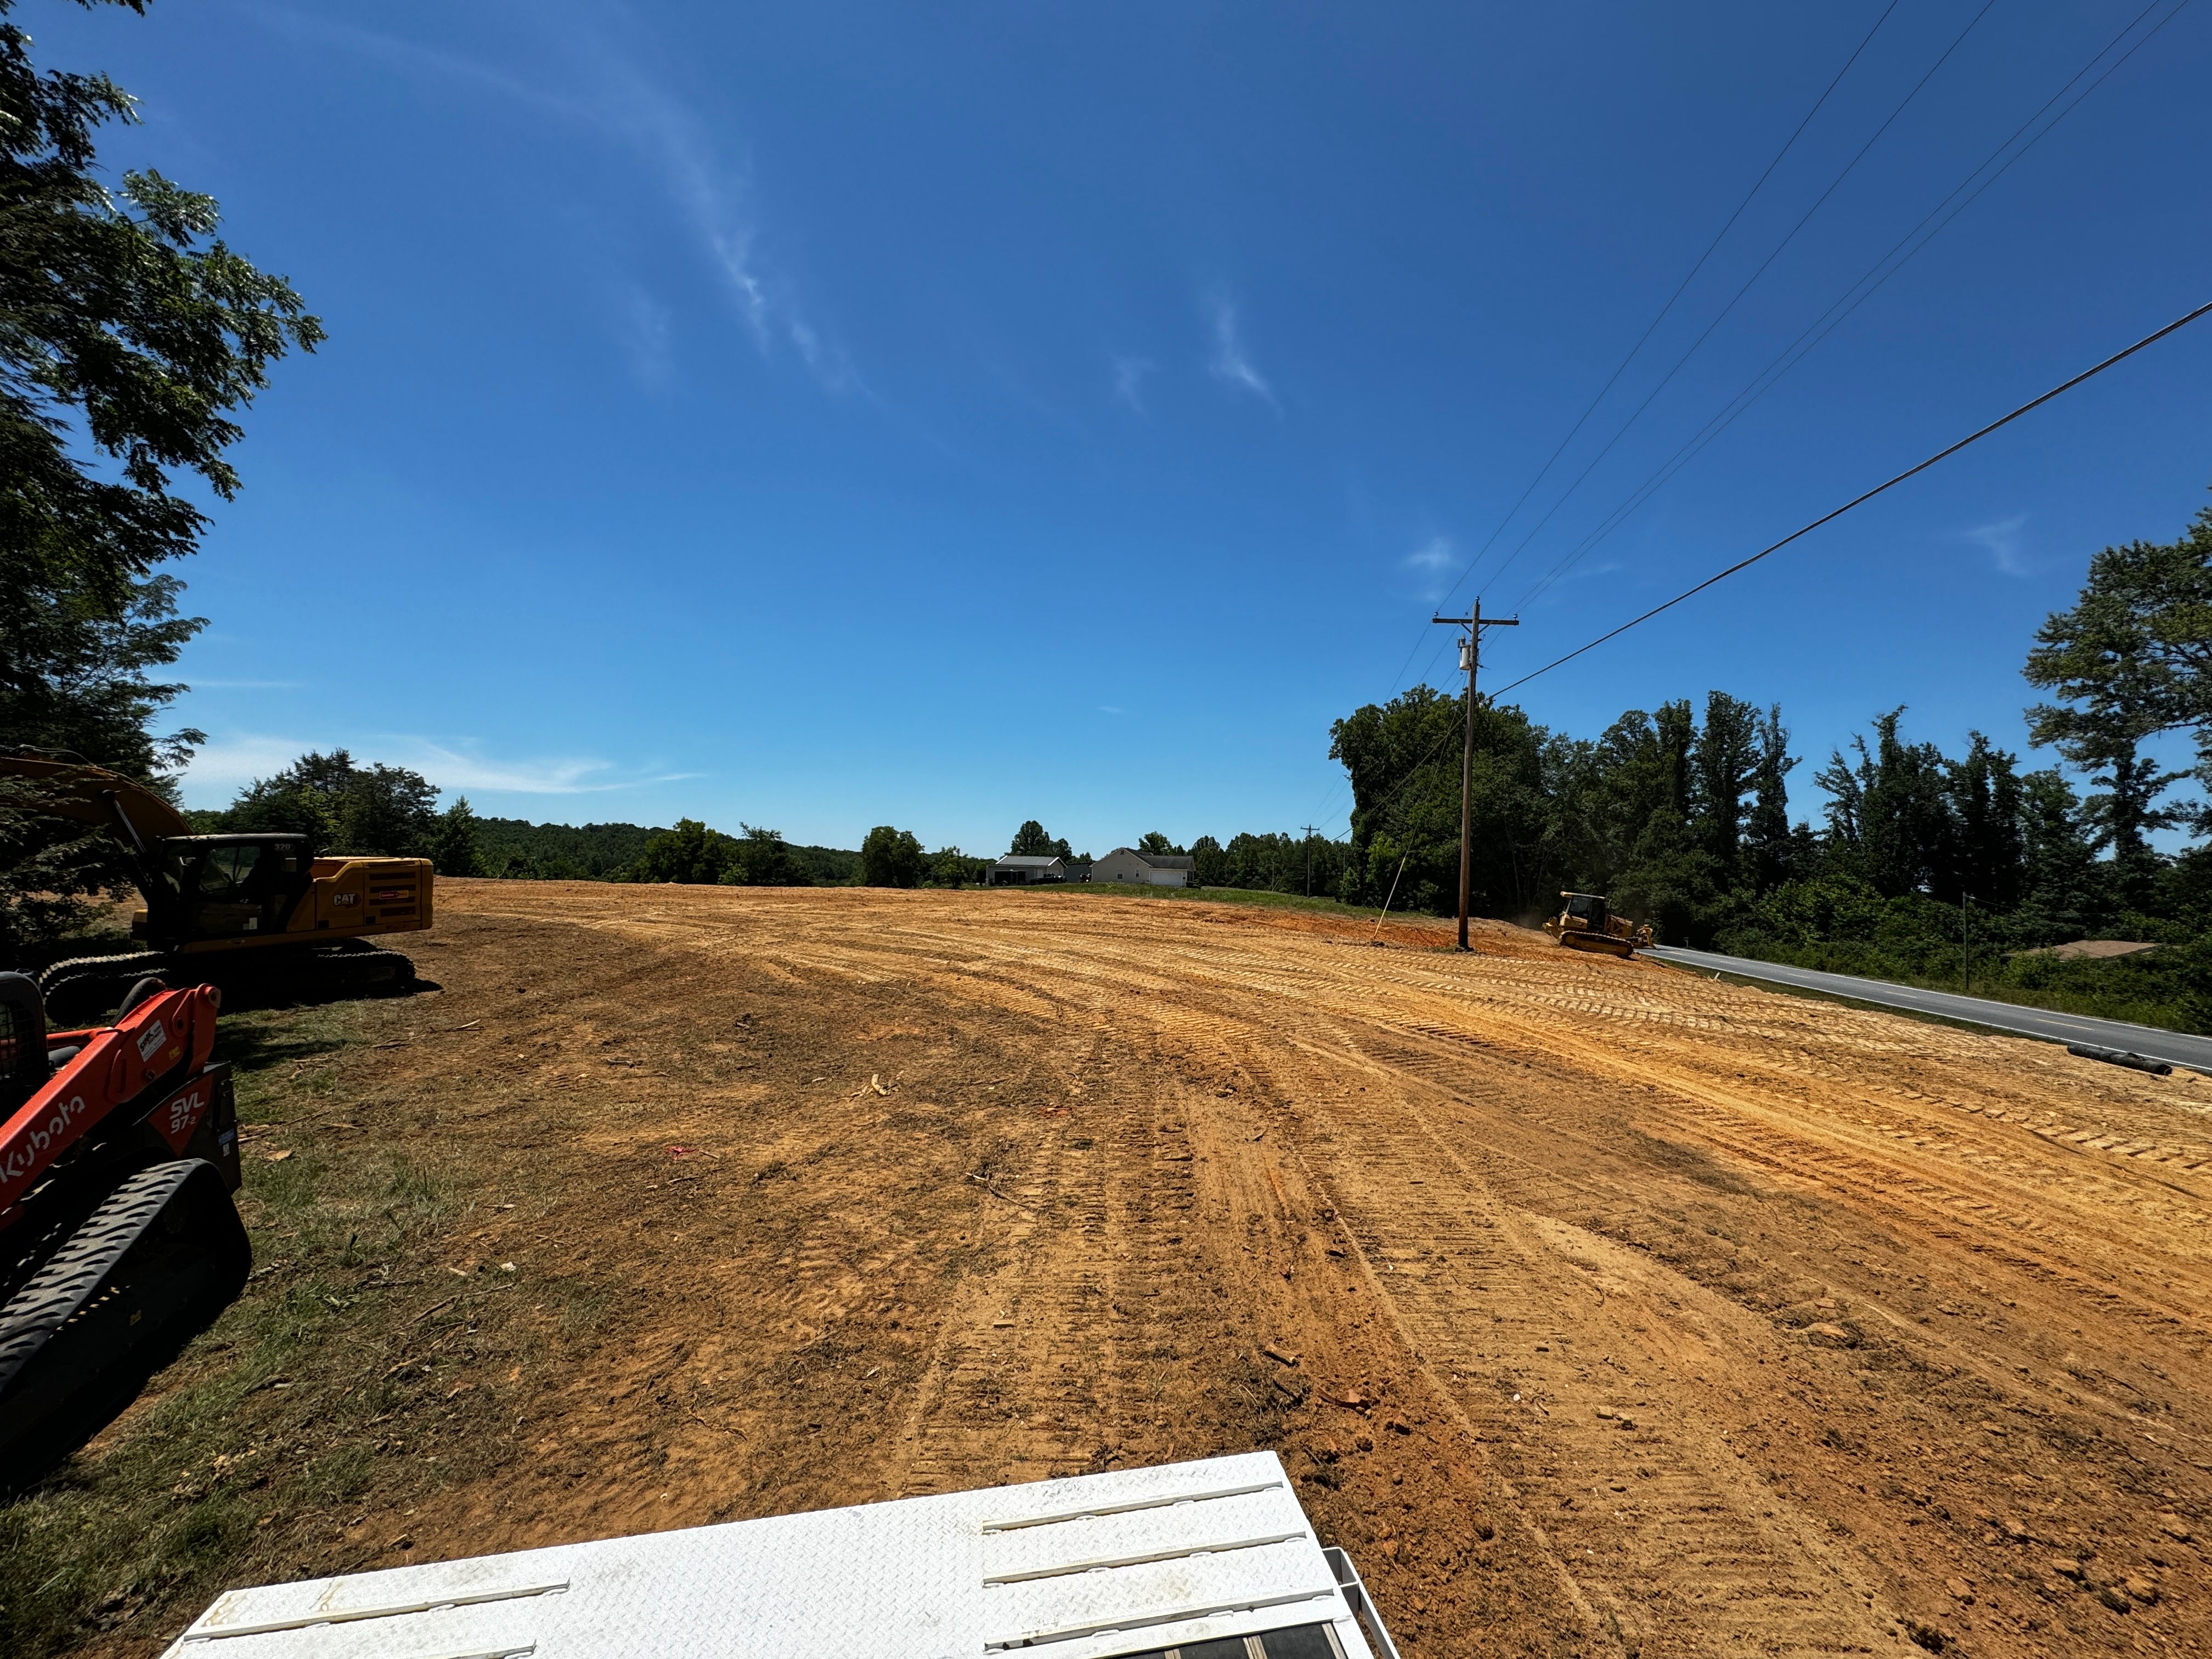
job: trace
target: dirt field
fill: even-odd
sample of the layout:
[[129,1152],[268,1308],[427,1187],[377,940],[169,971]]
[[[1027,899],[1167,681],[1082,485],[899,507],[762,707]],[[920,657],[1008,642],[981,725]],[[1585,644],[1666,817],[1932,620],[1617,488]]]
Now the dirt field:
[[[294,1412],[237,1451],[309,1470],[207,1569],[221,1582],[351,1569],[1265,1446],[1280,1449],[1323,1536],[1352,1550],[1408,1656],[1551,1654],[2211,1651],[2212,1080],[2148,1078],[2018,1042],[1559,952],[1540,936],[1490,927],[1466,958],[1425,926],[1368,929],[1304,914],[1069,894],[797,891],[479,882],[441,884],[440,929],[414,953],[440,993],[377,1005],[289,1064],[316,1091],[274,1094],[249,1152],[264,1297],[290,1272],[269,1184],[341,1143],[431,1159],[453,1190],[348,1291],[319,1279],[333,1372],[377,1380],[366,1392],[292,1371],[234,1387],[240,1409]],[[196,1609],[197,1579],[112,1607],[83,1650],[148,1652]],[[102,1465],[157,1438],[158,1397],[82,1458],[70,1502],[94,1502]],[[221,1328],[179,1375],[243,1376],[251,1346]],[[318,1488],[319,1422],[376,1464]]]

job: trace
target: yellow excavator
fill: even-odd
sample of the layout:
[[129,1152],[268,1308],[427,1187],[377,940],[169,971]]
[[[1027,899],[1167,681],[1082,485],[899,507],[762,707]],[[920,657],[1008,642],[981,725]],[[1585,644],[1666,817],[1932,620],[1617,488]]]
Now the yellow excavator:
[[1606,896],[1563,890],[1561,911],[1544,922],[1544,929],[1561,945],[1569,949],[1607,954],[1625,958],[1632,955],[1635,948],[1652,944],[1652,932],[1649,925],[1637,926],[1611,913]]
[[368,944],[370,937],[428,929],[433,919],[433,866],[425,859],[362,856],[315,857],[307,836],[284,832],[198,835],[167,800],[131,780],[64,752],[0,750],[0,775],[39,785],[33,811],[101,829],[114,836],[128,855],[146,908],[133,915],[131,932],[149,948],[128,954],[76,957],[52,963],[38,978],[52,1019],[65,1024],[104,1017],[143,978],[158,977],[174,984],[212,983],[234,994],[284,999],[363,994],[411,984],[414,966],[404,955]]

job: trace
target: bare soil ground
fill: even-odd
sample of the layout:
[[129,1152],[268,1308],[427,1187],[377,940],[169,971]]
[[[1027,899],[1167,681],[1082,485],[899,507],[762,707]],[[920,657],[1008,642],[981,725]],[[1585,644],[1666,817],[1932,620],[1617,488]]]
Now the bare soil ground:
[[438,994],[240,1026],[256,1071],[247,1210],[263,1266],[246,1302],[0,1534],[0,1546],[68,1563],[68,1538],[152,1538],[188,1510],[200,1531],[104,1596],[89,1583],[21,1650],[152,1652],[222,1583],[341,1571],[1267,1446],[1280,1449],[1324,1538],[1350,1548],[1408,1656],[1941,1652],[2027,1655],[2212,1651],[2212,1081],[2120,1072],[2041,1046],[1558,951],[1542,936],[1487,927],[1467,957],[1425,924],[1367,927],[1314,915],[1061,894],[790,890],[441,883],[440,928],[414,952]]

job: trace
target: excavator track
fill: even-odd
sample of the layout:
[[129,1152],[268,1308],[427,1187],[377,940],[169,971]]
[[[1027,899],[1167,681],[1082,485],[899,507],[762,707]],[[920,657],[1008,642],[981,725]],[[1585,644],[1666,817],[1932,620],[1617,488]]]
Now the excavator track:
[[201,1159],[184,1158],[155,1164],[123,1178],[0,1309],[0,1490],[18,1488],[112,1417],[150,1376],[240,1292],[251,1268],[251,1248],[218,1167]]
[[179,955],[160,951],[73,958],[52,964],[38,978],[51,1017],[59,1027],[104,1018],[141,978],[156,976],[173,985],[213,982],[234,1003],[280,1000],[287,1001],[341,999],[404,988],[414,978],[413,963],[403,954],[348,940],[329,945],[240,952]]
[[166,952],[152,951],[65,959],[51,964],[38,975],[38,985],[52,1020],[62,1029],[98,1020],[113,1011],[123,997],[139,980],[149,975],[163,976],[175,960]]

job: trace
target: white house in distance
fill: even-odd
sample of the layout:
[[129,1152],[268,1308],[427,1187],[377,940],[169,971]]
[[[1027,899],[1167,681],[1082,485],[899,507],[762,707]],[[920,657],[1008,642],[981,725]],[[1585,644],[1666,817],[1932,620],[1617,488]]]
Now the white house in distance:
[[1123,847],[1094,861],[1089,877],[1092,882],[1117,882],[1177,887],[1189,886],[1195,861],[1188,855],[1154,854]]

